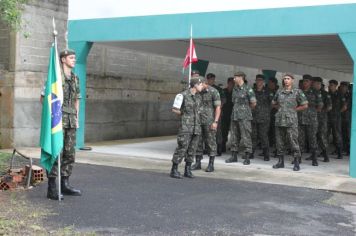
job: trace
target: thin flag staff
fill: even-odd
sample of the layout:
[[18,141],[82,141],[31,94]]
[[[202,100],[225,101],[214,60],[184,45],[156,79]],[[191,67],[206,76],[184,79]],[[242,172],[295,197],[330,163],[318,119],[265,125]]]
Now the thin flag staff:
[[183,64],[183,70],[189,66],[189,75],[188,86],[189,86],[191,78],[191,64],[197,62],[198,60],[197,55],[195,50],[195,46],[193,40],[193,29],[191,25],[191,27],[190,42],[189,47],[186,54]]

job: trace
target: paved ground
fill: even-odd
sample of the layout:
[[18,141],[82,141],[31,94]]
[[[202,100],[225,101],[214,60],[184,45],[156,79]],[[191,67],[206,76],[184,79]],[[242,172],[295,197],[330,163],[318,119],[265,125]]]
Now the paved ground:
[[[213,173],[206,173],[202,170],[195,173],[198,177],[204,177],[234,180],[242,180],[263,183],[267,183],[309,188],[356,194],[356,180],[348,176],[349,161],[347,156],[342,160],[335,159],[335,156],[331,156],[331,163],[326,163],[319,161],[319,167],[312,167],[310,161],[303,161],[300,172],[292,172],[291,157],[286,156],[286,168],[276,170],[272,169],[272,165],[278,161],[273,158],[268,162],[264,162],[261,157],[256,157],[249,166],[244,166],[240,159],[238,163],[227,164],[223,161],[228,158],[230,154],[226,154],[221,157],[217,157],[215,166],[217,171]],[[93,147],[93,151],[78,151],[76,162],[81,163],[120,167],[141,170],[151,171],[159,173],[168,173],[171,167],[171,158],[176,145],[175,137],[160,137],[156,138],[151,138],[131,140],[125,140],[88,144],[87,145]],[[36,158],[40,157],[40,148],[20,148],[19,150],[27,155]],[[203,167],[207,166],[208,158],[203,159]],[[182,165],[178,168],[183,169]]]
[[[126,156],[169,161],[172,159],[172,155],[177,145],[176,137],[167,136],[169,137],[161,137],[154,139],[128,140],[124,141],[114,141],[89,144],[93,148],[92,152],[96,153]],[[331,163],[326,163],[322,162],[323,158],[319,158],[319,167],[314,167],[311,165],[311,161],[303,161],[301,167],[303,173],[325,173],[340,176],[348,176],[349,167],[348,169],[349,158],[347,157],[341,160],[335,159],[336,156],[330,155]],[[276,163],[277,159],[272,158],[270,162],[263,161],[263,158],[257,155],[263,151],[256,151],[255,159],[251,160],[252,165],[248,166],[244,166],[245,168],[256,169],[264,169],[271,170],[272,165]],[[231,154],[228,152],[219,157],[216,158],[216,163],[226,165],[225,160],[229,158]],[[286,159],[286,166],[289,171],[292,168],[291,161],[293,157],[287,156]],[[243,166],[241,159],[237,166]],[[311,154],[305,154],[304,158],[308,157]],[[208,162],[208,157],[203,161]],[[228,164],[232,166],[237,164]]]
[[83,197],[66,197],[62,203],[45,199],[46,189],[45,183],[31,191],[27,191],[27,199],[35,205],[50,209],[55,214],[49,216],[46,220],[53,228],[64,227],[72,225],[81,232],[93,232],[106,235],[314,235],[355,235],[353,214],[356,214],[355,206],[356,196],[339,195],[325,191],[311,189],[242,181],[217,179],[200,177],[201,178],[177,180],[169,178],[167,173],[161,173],[95,165],[78,164],[75,168],[71,183],[82,189]]

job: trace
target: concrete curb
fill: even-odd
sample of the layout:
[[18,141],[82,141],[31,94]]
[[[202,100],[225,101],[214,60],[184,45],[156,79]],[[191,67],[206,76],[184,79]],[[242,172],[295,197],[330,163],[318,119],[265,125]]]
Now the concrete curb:
[[[312,172],[306,173],[302,171],[296,172],[292,171],[288,163],[284,169],[273,170],[271,166],[272,162],[263,168],[259,164],[254,165],[253,163],[249,166],[244,166],[240,163],[225,164],[221,158],[216,160],[215,167],[215,172],[211,173],[204,172],[204,169],[207,165],[207,157],[202,161],[203,170],[193,172],[196,177],[202,177],[220,179],[246,181],[280,185],[284,185],[296,187],[302,187],[321,190],[352,194],[356,194],[356,180],[348,176],[344,175],[329,174],[324,172]],[[171,161],[167,159],[137,156],[101,153],[90,151],[78,151],[76,162],[86,164],[99,165],[117,167],[156,172],[166,174],[168,179],[171,166]],[[40,148],[19,148],[23,153],[37,159],[40,157]],[[10,152],[13,150],[0,150],[4,152]],[[107,145],[112,143],[110,142],[104,144]],[[182,169],[183,164],[178,168]],[[180,182],[185,180],[176,180]]]

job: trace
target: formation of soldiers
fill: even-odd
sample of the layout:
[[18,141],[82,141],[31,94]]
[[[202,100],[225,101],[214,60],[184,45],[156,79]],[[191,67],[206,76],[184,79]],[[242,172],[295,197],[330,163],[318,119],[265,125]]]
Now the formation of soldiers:
[[335,154],[337,159],[342,159],[344,152],[349,156],[350,142],[352,88],[350,84],[344,81],[339,84],[336,80],[330,80],[326,91],[322,78],[309,75],[304,75],[297,88],[294,84],[294,77],[290,74],[283,75],[280,89],[276,78],[266,78],[261,74],[256,75],[255,83],[252,87],[247,84],[246,75],[242,72],[235,73],[234,77],[228,78],[226,88],[222,89],[215,84],[215,75],[211,73],[204,77],[199,76],[199,72],[193,71],[188,89],[178,94],[175,99],[172,111],[181,117],[180,127],[177,138],[178,145],[173,156],[170,177],[175,178],[183,178],[178,171],[178,165],[185,159],[184,177],[193,178],[192,170],[200,170],[204,152],[209,156],[209,163],[205,171],[213,173],[215,156],[219,156],[227,150],[228,135],[230,132],[231,157],[224,161],[228,163],[238,162],[238,156],[242,157],[244,165],[250,165],[251,161],[255,156],[259,147],[263,151],[259,154],[265,161],[270,161],[270,153],[279,160],[272,168],[284,168],[284,156],[288,154],[293,157],[293,171],[299,171],[303,153],[311,153],[307,160],[311,160],[311,166],[318,166],[318,157],[322,156],[324,162],[330,162],[328,146],[331,142],[336,150],[330,154]]

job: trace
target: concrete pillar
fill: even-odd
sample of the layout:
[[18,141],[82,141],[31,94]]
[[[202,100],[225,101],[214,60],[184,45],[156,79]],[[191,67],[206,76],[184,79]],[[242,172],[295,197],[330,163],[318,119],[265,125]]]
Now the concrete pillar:
[[80,84],[80,88],[82,99],[80,100],[79,123],[79,128],[77,131],[77,148],[79,148],[84,147],[85,127],[85,118],[86,96],[86,77],[87,61],[87,57],[92,46],[92,43],[88,42],[69,42],[69,46],[70,48],[75,50],[76,54],[76,65],[74,71],[77,75],[78,75]]
[[[350,145],[351,151],[350,149],[350,154],[349,173],[351,177],[356,178],[356,99],[356,93],[355,86],[353,86],[352,97],[352,113],[351,136]],[[356,46],[356,32],[354,33],[347,33],[339,34],[339,36],[344,44],[354,62],[353,77],[353,81],[351,82],[355,83],[356,79]]]

